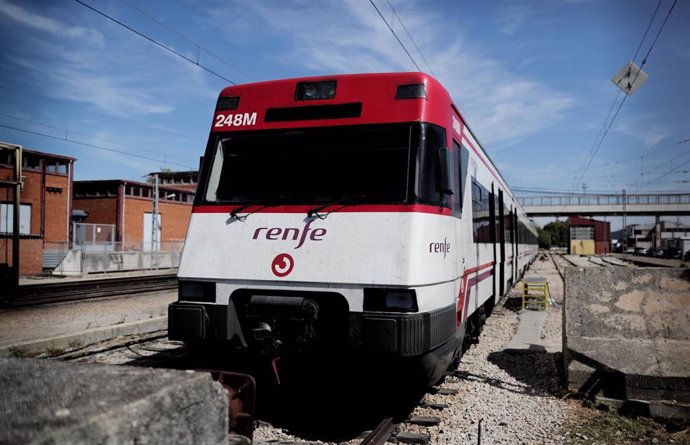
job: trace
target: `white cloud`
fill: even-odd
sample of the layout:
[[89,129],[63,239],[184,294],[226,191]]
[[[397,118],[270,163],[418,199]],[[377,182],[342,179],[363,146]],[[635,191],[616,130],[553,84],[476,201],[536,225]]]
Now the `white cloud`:
[[103,36],[99,31],[89,28],[78,26],[71,26],[61,21],[32,12],[20,6],[11,3],[5,0],[0,0],[0,12],[9,18],[20,24],[37,31],[41,31],[46,32],[55,36],[66,37],[73,39],[86,40],[93,44],[103,45],[104,40]]
[[656,146],[668,137],[668,131],[661,127],[654,115],[646,113],[635,115],[621,116],[617,119],[612,127],[612,131],[616,133],[630,138],[636,142],[635,148],[651,148]]
[[[575,100],[561,91],[532,79],[521,77],[497,60],[481,55],[481,48],[471,48],[463,44],[464,38],[457,29],[450,29],[431,25],[443,23],[437,12],[421,4],[408,4],[404,10],[398,8],[398,12],[438,78],[446,86],[482,142],[487,145],[511,142],[544,129],[563,118],[564,113],[575,104]],[[332,3],[289,1],[277,3],[253,2],[243,5],[247,14],[271,32],[285,36],[278,56],[284,64],[324,74],[333,73],[412,71],[416,69],[394,37],[369,2],[354,0]],[[426,68],[413,45],[385,2],[377,1],[377,5],[422,69]],[[215,10],[215,13],[227,20],[233,15]]]

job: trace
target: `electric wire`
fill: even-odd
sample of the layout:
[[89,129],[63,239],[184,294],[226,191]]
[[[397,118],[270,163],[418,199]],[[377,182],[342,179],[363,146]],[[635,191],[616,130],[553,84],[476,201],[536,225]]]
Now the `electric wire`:
[[[578,181],[578,175],[575,176],[573,186],[573,191],[583,181],[590,164],[600,147],[616,117],[627,97],[626,95],[620,105],[616,114],[607,127],[611,113],[623,90],[619,89],[617,93],[601,128],[598,133],[590,150],[588,158],[584,164],[582,173]],[[659,0],[651,18],[635,53],[631,61],[635,61],[643,44],[661,5],[662,0]],[[598,146],[597,141],[599,141]]]
[[[656,159],[660,162],[658,162],[652,167],[648,170],[647,169],[646,174],[652,173],[654,172],[664,164],[668,162],[672,163],[678,159],[689,154],[688,152],[684,152],[675,156],[670,159],[664,160],[660,160]],[[674,167],[670,168],[673,169]]]
[[[373,1],[374,0],[369,0],[372,5],[383,21],[394,36],[409,58],[415,66],[419,72],[423,72],[419,66],[415,61],[405,46],[392,28],[379,9]],[[76,0],[74,1],[80,1]]]
[[149,13],[133,4],[127,0],[120,0],[126,5],[140,13],[159,25],[175,34],[195,46],[200,50],[213,57],[233,69],[242,74],[250,80],[254,80],[251,75],[250,75],[241,69],[223,58],[212,52],[195,41],[170,26],[159,20]]
[[411,42],[412,42],[415,48],[427,67],[429,68],[431,74],[436,78],[436,75],[426,59],[408,30],[405,25],[401,18],[391,3],[390,0],[386,0],[389,6],[394,14],[397,18]]
[[237,85],[235,82],[206,67],[175,50],[142,33],[120,21],[91,6],[80,0],[73,0],[76,2],[119,25],[152,43],[169,52],[183,59],[188,62],[193,64],[213,75],[233,85]]
[[[629,96],[626,94],[621,102],[603,134],[599,140],[586,163],[580,178],[576,183],[574,189],[578,185],[582,183],[592,161],[598,152],[602,145],[613,124],[618,116],[624,104]],[[646,63],[650,54],[656,43],[668,20],[678,0],[674,0],[654,39],[641,63],[639,69],[630,85],[634,85],[643,67]],[[660,0],[640,43],[633,59],[634,60],[639,53],[639,51],[645,39],[658,10],[662,0]]]
[[[84,133],[52,125],[34,121],[29,119],[23,118],[0,112],[0,116],[8,117],[20,121],[53,129],[58,130],[64,133],[66,138],[71,134],[75,134],[87,137],[88,138],[96,139],[94,136]],[[110,144],[146,152],[176,159],[181,160],[183,159],[175,156],[170,156],[166,153],[159,152],[154,150],[147,149],[105,139],[99,137],[99,139]]]
[[72,139],[67,136],[61,137],[35,131],[20,128],[0,123],[0,127],[25,133],[68,142],[100,150],[116,153],[141,159],[164,163],[164,164],[180,166],[188,170],[194,170],[195,168],[188,165],[169,161],[165,159],[160,159],[129,152],[114,149],[98,145]]
[[672,168],[663,174],[654,179],[649,181],[642,185],[638,187],[637,191],[643,188],[641,187],[645,187],[671,174],[676,173],[682,173],[686,171],[678,171],[678,169],[690,163],[690,159],[689,159],[684,162]]
[[[139,121],[122,118],[122,117],[104,113],[89,109],[88,112],[91,114],[96,114],[125,123],[160,132],[169,134],[174,136],[192,141],[197,141],[199,139],[170,130],[150,125],[144,124]],[[29,92],[18,89],[0,85],[0,90],[5,90],[11,93],[28,96],[43,101],[52,103],[69,108],[85,110],[87,107],[80,106],[76,106],[73,104],[68,104],[46,96],[42,96],[33,92]]]

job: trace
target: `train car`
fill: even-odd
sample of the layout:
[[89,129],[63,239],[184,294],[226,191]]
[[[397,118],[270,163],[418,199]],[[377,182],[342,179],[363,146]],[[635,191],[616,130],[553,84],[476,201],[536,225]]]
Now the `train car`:
[[228,348],[276,356],[334,351],[358,352],[417,364],[432,384],[479,334],[483,320],[536,256],[537,231],[486,154],[441,83],[424,73],[383,73],[300,78],[231,86],[219,93],[179,270],[179,299],[169,306],[169,338],[192,345],[223,344]]

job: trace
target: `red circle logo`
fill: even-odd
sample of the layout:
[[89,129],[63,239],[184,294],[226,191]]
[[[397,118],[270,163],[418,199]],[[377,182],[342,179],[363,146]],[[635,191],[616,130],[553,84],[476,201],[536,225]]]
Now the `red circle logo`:
[[294,266],[294,260],[288,253],[283,253],[276,256],[272,262],[271,269],[274,275],[278,277],[282,277],[286,276],[291,273]]

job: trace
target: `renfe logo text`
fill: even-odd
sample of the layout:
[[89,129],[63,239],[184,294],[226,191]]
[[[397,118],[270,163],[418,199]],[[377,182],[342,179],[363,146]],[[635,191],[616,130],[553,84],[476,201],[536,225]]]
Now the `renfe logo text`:
[[433,242],[429,243],[429,253],[443,253],[444,260],[449,252],[450,254],[451,246],[447,241],[447,237],[441,242]]
[[327,232],[326,228],[320,228],[312,229],[310,226],[314,220],[309,220],[302,229],[296,228],[285,228],[273,227],[275,228],[261,227],[257,228],[253,236],[253,239],[259,239],[259,236],[271,241],[280,240],[289,240],[298,241],[297,245],[294,249],[300,248],[304,243],[307,238],[313,241],[322,241]]

